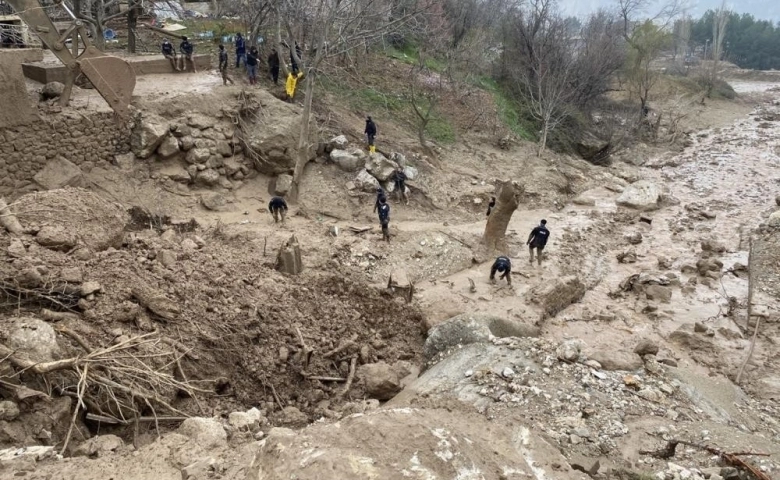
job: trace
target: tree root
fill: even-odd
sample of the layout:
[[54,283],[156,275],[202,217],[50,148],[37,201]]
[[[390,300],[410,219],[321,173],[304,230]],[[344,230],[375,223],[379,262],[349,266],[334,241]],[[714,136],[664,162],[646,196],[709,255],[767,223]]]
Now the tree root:
[[680,444],[702,450],[717,456],[725,463],[733,467],[744,470],[752,475],[756,480],[771,480],[771,478],[752,465],[739,458],[741,456],[769,456],[769,454],[756,452],[735,452],[731,453],[725,452],[717,448],[686,441],[673,439],[668,441],[665,447],[659,450],[653,451],[648,451],[640,450],[639,454],[648,455],[661,459],[667,459],[672,458],[675,454],[677,445]]

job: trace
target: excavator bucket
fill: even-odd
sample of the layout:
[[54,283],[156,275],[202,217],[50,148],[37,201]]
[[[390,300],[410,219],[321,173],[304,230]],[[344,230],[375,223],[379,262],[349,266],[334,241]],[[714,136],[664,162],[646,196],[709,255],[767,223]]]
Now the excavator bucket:
[[77,59],[80,70],[89,80],[93,86],[120,117],[125,118],[129,115],[128,108],[136,82],[135,73],[129,63],[120,58],[99,53],[95,56],[89,55],[82,55]]

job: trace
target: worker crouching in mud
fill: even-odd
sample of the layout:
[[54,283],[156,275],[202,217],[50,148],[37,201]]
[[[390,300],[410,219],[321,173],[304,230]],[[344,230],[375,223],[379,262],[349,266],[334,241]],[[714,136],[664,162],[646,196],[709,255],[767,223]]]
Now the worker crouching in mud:
[[273,216],[275,223],[284,222],[287,213],[288,207],[285,201],[282,197],[276,197],[272,198],[268,206],[269,211]]
[[511,274],[511,262],[509,258],[505,256],[498,256],[495,261],[491,268],[490,277],[490,283],[496,283],[495,276],[497,271],[502,274],[498,279],[505,279],[510,287],[512,285]]

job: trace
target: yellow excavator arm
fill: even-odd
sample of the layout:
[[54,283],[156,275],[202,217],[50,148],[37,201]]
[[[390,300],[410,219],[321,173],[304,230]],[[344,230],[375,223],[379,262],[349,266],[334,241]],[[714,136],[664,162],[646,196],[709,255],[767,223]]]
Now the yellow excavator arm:
[[[128,108],[136,82],[134,71],[128,62],[118,57],[108,55],[94,47],[89,40],[83,21],[79,20],[75,16],[61,0],[58,1],[74,20],[66,31],[60,34],[38,0],[5,0],[14,8],[15,12],[68,69],[65,89],[60,100],[63,105],[68,103],[74,80],[79,72],[83,73],[109,105],[120,117],[127,118]],[[66,43],[67,39],[72,37],[72,50],[67,50]],[[84,48],[79,51],[79,36]]]

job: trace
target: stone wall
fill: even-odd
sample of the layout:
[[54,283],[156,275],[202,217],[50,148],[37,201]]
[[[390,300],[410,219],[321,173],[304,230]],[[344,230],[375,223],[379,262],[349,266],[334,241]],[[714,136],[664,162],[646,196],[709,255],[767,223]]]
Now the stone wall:
[[105,168],[112,163],[116,154],[129,151],[129,132],[115,121],[113,113],[78,114],[72,112],[48,113],[25,125],[4,128],[0,127],[0,197],[14,198],[31,191],[44,189],[33,178],[45,169],[50,172],[49,181],[64,166],[77,171],[76,166],[83,172],[87,173],[97,166]]

